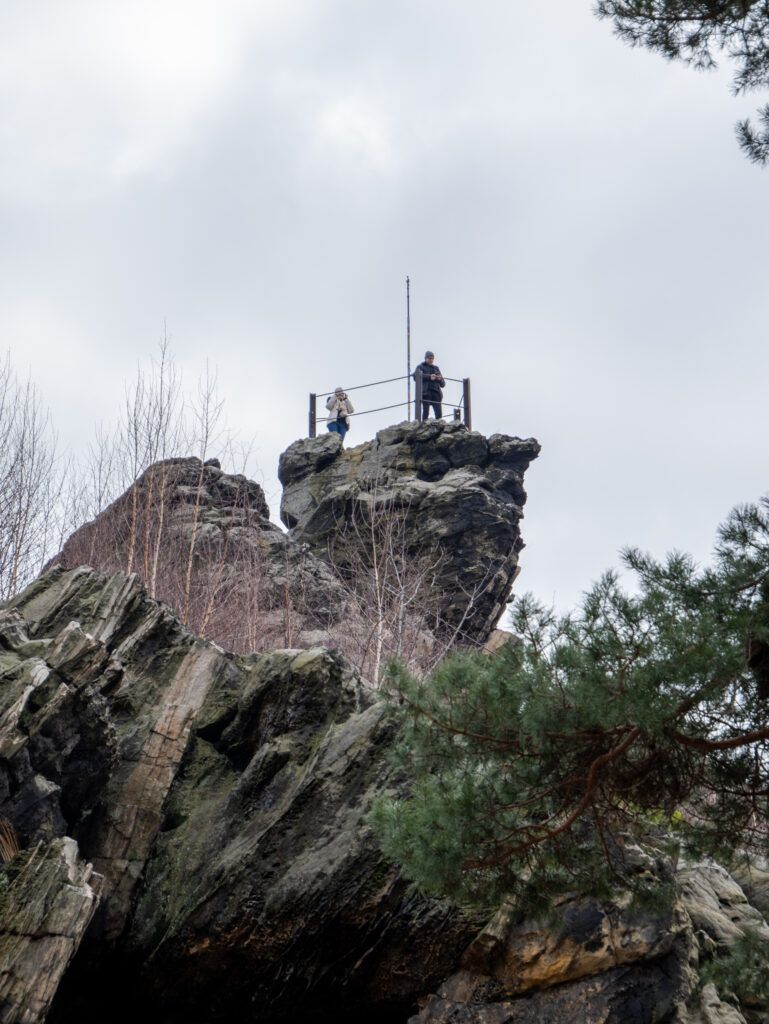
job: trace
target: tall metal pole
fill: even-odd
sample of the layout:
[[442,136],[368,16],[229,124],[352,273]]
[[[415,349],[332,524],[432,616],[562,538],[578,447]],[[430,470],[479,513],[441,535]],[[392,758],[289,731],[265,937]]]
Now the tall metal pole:
[[407,417],[410,422],[411,419],[411,355],[410,332],[410,280],[407,275],[406,282],[406,288],[407,338]]

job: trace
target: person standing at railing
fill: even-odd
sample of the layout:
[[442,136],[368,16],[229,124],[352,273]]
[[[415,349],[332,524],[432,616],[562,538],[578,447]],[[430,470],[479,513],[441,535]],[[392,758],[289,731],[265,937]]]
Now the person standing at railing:
[[422,421],[427,420],[431,406],[436,419],[442,418],[442,390],[445,385],[445,381],[438,366],[434,362],[434,353],[428,350],[425,354],[425,359],[415,370],[413,376],[416,381],[418,373],[422,373]]
[[354,411],[353,406],[347,395],[341,387],[337,387],[333,395],[329,396],[326,402],[326,407],[329,412],[327,427],[328,431],[338,433],[343,439],[350,427],[349,417]]

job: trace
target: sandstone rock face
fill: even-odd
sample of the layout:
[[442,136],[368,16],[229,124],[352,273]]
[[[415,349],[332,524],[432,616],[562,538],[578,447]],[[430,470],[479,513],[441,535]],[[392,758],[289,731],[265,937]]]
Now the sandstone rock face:
[[749,930],[761,934],[769,943],[769,930],[761,913],[749,903],[743,890],[725,869],[714,863],[705,863],[681,870],[678,876],[682,902],[696,930],[707,936],[715,946],[716,951],[727,952],[732,944]]
[[101,878],[78,856],[77,843],[66,838],[36,844],[26,852],[18,854],[6,869],[4,890],[0,893],[0,1019],[6,1024],[33,1024],[44,1019],[62,978],[74,955],[96,908]]
[[436,588],[442,596],[441,612],[449,629],[460,624],[468,639],[484,643],[504,610],[518,566],[518,555],[523,545],[518,526],[527,496],[523,488],[524,472],[541,451],[537,441],[494,435],[488,439],[453,422],[431,421],[422,424],[403,423],[379,432],[373,441],[345,450],[336,435],[296,441],[280,458],[279,477],[284,487],[280,516],[294,539],[306,542],[317,555],[327,550],[329,539],[350,519],[360,502],[372,509],[401,510],[405,517],[409,548],[415,553],[439,556]]
[[144,528],[148,517],[154,520],[161,508],[170,516],[169,535],[187,537],[193,520],[198,519],[198,529],[204,537],[221,538],[225,530],[248,530],[269,523],[269,509],[261,486],[241,475],[223,473],[217,459],[204,463],[199,459],[192,457],[170,459],[154,463],[139,477],[135,484],[94,520],[84,525],[67,540],[57,560],[66,566],[92,564],[106,536],[121,553],[128,550],[132,520],[137,519]]
[[[519,527],[524,501],[523,474],[540,449],[536,441],[495,435],[488,439],[455,423],[432,422],[423,424],[405,423],[380,432],[374,440],[354,449],[343,450],[338,434],[295,442],[281,457],[279,475],[285,486],[281,513],[290,533],[271,523],[262,487],[241,475],[224,473],[215,460],[171,459],[152,464],[121,497],[71,536],[53,562],[69,569],[86,564],[106,572],[138,572],[147,585],[150,595],[168,603],[193,632],[240,654],[286,646],[341,646],[365,672],[373,672],[365,654],[355,655],[371,632],[368,597],[360,594],[361,578],[368,576],[368,563],[354,539],[330,552],[328,541],[341,538],[357,510],[366,507],[373,516],[391,516],[403,524],[398,567],[429,566],[418,602],[411,602],[408,621],[393,610],[393,616],[414,639],[393,638],[392,648],[430,651],[444,648],[448,637],[482,645],[506,607],[522,546]],[[391,603],[395,600],[388,585],[384,588]]]
[[409,897],[393,869],[383,863],[363,818],[386,778],[383,754],[391,732],[382,710],[336,655],[313,651],[278,652],[252,660],[243,687],[216,686],[198,717],[196,737],[172,792],[163,833],[149,862],[130,938],[131,948],[155,950],[145,977],[161,997],[171,976],[182,980],[172,1000],[187,1012],[211,996],[213,977],[228,978],[210,1011],[219,1019],[256,1000],[265,1019],[309,1013],[337,1015],[346,1007],[396,1008],[413,1000],[427,976],[438,978],[444,966],[455,961],[478,924],[451,909]]
[[161,823],[164,803],[187,743],[194,716],[217,676],[230,671],[230,660],[220,650],[194,639],[163,606],[149,600],[138,578],[119,574],[107,579],[85,568],[64,572],[57,567],[17,597],[3,613],[5,647],[2,695],[6,709],[0,720],[0,741],[5,759],[0,767],[0,813],[12,822],[27,843],[69,834],[104,878],[104,897],[99,916],[99,929],[111,940],[121,935],[134,887]]
[[[769,929],[734,880],[715,864],[686,866],[677,875],[678,897],[668,913],[642,914],[621,898],[611,905],[576,897],[560,901],[557,921],[517,921],[504,911],[490,921],[414,895],[380,854],[365,819],[378,794],[399,784],[385,758],[393,729],[378,695],[337,652],[313,646],[237,656],[195,636],[132,575],[63,567],[99,540],[99,520],[66,545],[59,564],[0,610],[0,815],[15,827],[23,848],[0,872],[0,1021],[4,1024],[94,1024],[98,1021],[206,1024],[227,1021],[397,1024],[421,1005],[419,1024],[766,1024],[765,1007],[740,1008],[699,977],[702,960],[726,953],[748,929],[769,938]],[[235,551],[256,551],[269,563],[277,599],[311,568],[322,601],[339,581],[323,559],[326,541],[357,501],[403,509],[408,544],[444,555],[447,621],[472,589],[477,592],[469,626],[477,639],[487,640],[516,572],[524,469],[539,450],[536,442],[472,434],[450,423],[396,426],[360,448],[343,451],[336,436],[297,442],[281,460],[289,537],[267,522],[256,486],[193,460],[177,460],[140,486],[148,504],[163,478],[169,500],[164,513],[171,554],[189,548],[190,530],[225,561]],[[672,881],[672,869],[639,849],[640,862]],[[114,522],[132,517],[130,495],[110,511]],[[515,642],[499,632],[488,647]]]
[[603,905],[594,900],[576,898],[565,900],[557,910],[557,922],[527,921],[514,925],[503,912],[494,919],[470,946],[463,959],[463,969],[447,980],[427,1003],[415,1022],[472,1022],[482,1024],[558,1022],[562,1024],[648,1024],[670,1020],[676,1004],[691,995],[697,988],[697,976],[688,963],[693,942],[691,925],[680,904],[663,916],[633,913],[627,905]]
[[749,858],[745,858],[732,869],[731,874],[734,879],[741,887],[751,905],[765,915],[769,914],[769,862],[766,858],[753,855]]
[[[192,636],[165,607],[150,599],[138,578],[55,567],[0,612],[0,813],[19,831],[26,858],[36,849],[37,864],[52,864],[26,942],[19,908],[29,897],[23,869],[8,890],[1,917],[10,940],[0,947],[0,978],[6,978],[7,1022],[40,1020],[96,906],[95,866],[102,900],[51,1012],[51,1021],[97,1021],[115,1015],[114,994],[119,986],[122,1015],[211,1021],[241,1016],[258,1004],[261,1019],[289,1018],[301,1010],[325,1015],[406,1007],[453,969],[481,922],[439,904],[414,898],[381,856],[364,819],[373,798],[390,783],[384,755],[392,730],[376,697],[335,653],[311,649],[238,658]],[[55,961],[33,1005],[26,982]]]
[[95,519],[74,532],[52,563],[69,569],[85,564],[109,573],[128,571],[139,573],[153,596],[168,603],[195,631],[235,651],[249,651],[286,643],[285,606],[293,610],[288,640],[295,643],[303,631],[329,626],[345,599],[338,580],[325,561],[314,556],[304,544],[293,542],[279,527],[269,521],[269,510],[261,486],[241,475],[224,473],[215,459],[203,464],[198,458],[169,459],[150,466],[134,485]]
[[558,922],[526,921],[514,924],[507,912],[498,914],[468,947],[460,970],[445,980],[411,1024],[743,1024],[765,1020],[767,1007],[742,1010],[724,999],[712,984],[702,984],[698,970],[704,959],[728,953],[734,942],[749,931],[769,937],[769,929],[760,913],[750,905],[740,887],[723,868],[710,862],[681,869],[676,878],[677,896],[668,914],[635,913],[627,901],[607,906],[582,897],[564,900],[558,909]]
[[[260,615],[278,635],[284,628],[306,646],[312,636],[327,640],[334,620],[350,625],[346,594],[319,533],[305,523],[287,535],[271,523],[260,486],[195,459],[175,459],[153,465],[124,496],[70,538],[46,574],[0,611],[0,813],[20,834],[24,859],[35,849],[47,865],[66,854],[67,874],[53,872],[47,909],[70,893],[73,922],[57,936],[68,945],[33,1011],[19,986],[26,954],[9,945],[3,962],[14,993],[4,1020],[40,1020],[90,921],[86,938],[52,1010],[54,1020],[97,1019],[109,1008],[98,1000],[119,977],[139,1015],[150,1004],[213,1021],[258,1003],[264,1016],[289,1017],[301,1007],[318,1015],[406,1008],[449,973],[482,922],[477,918],[413,896],[380,854],[364,819],[377,794],[391,783],[385,757],[391,729],[374,694],[336,654],[313,648],[239,657],[196,637],[146,591],[185,605],[208,626],[223,609],[231,617],[245,601],[241,580],[260,579]],[[473,593],[472,636],[482,640],[503,608],[518,558],[523,471],[538,451],[537,442],[472,434],[452,424],[402,425],[362,449],[353,493],[376,499],[405,510],[408,550],[426,549],[447,559],[439,586],[449,618],[459,618],[468,593],[449,584],[451,575]],[[341,472],[346,459],[337,437],[295,444],[281,464],[293,470],[287,500],[295,505],[307,484],[326,489],[325,470]],[[189,555],[194,570],[213,583],[209,593],[180,595]],[[147,583],[118,570],[131,564]],[[108,571],[105,576],[82,565],[87,560]]]
[[664,915],[632,914],[620,905],[604,905],[593,899],[573,898],[562,902],[558,907],[558,927],[545,929],[537,922],[511,923],[507,913],[499,914],[471,945],[464,956],[464,966],[478,973],[496,978],[508,995],[515,995],[599,974],[630,963],[658,958],[670,952],[678,935],[686,930],[688,923],[681,910]]

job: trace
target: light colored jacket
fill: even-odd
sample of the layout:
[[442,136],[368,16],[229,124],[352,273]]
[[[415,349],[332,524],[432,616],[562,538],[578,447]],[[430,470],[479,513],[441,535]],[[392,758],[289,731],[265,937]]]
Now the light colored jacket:
[[326,400],[326,407],[329,411],[329,419],[334,419],[343,418],[349,428],[350,424],[349,415],[355,411],[349,398],[345,399],[338,399],[335,393]]

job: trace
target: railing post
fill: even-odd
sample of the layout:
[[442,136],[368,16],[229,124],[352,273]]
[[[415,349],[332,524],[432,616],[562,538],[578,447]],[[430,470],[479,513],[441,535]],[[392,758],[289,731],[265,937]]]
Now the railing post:
[[423,386],[422,379],[423,375],[421,370],[417,367],[416,374],[415,401],[415,418],[417,422],[422,422],[422,410],[423,412],[422,397]]
[[470,378],[463,378],[463,395],[464,417],[464,423],[468,430],[472,429],[471,398]]
[[316,393],[309,393],[309,414],[308,418],[309,422],[309,437],[313,438],[316,437]]

